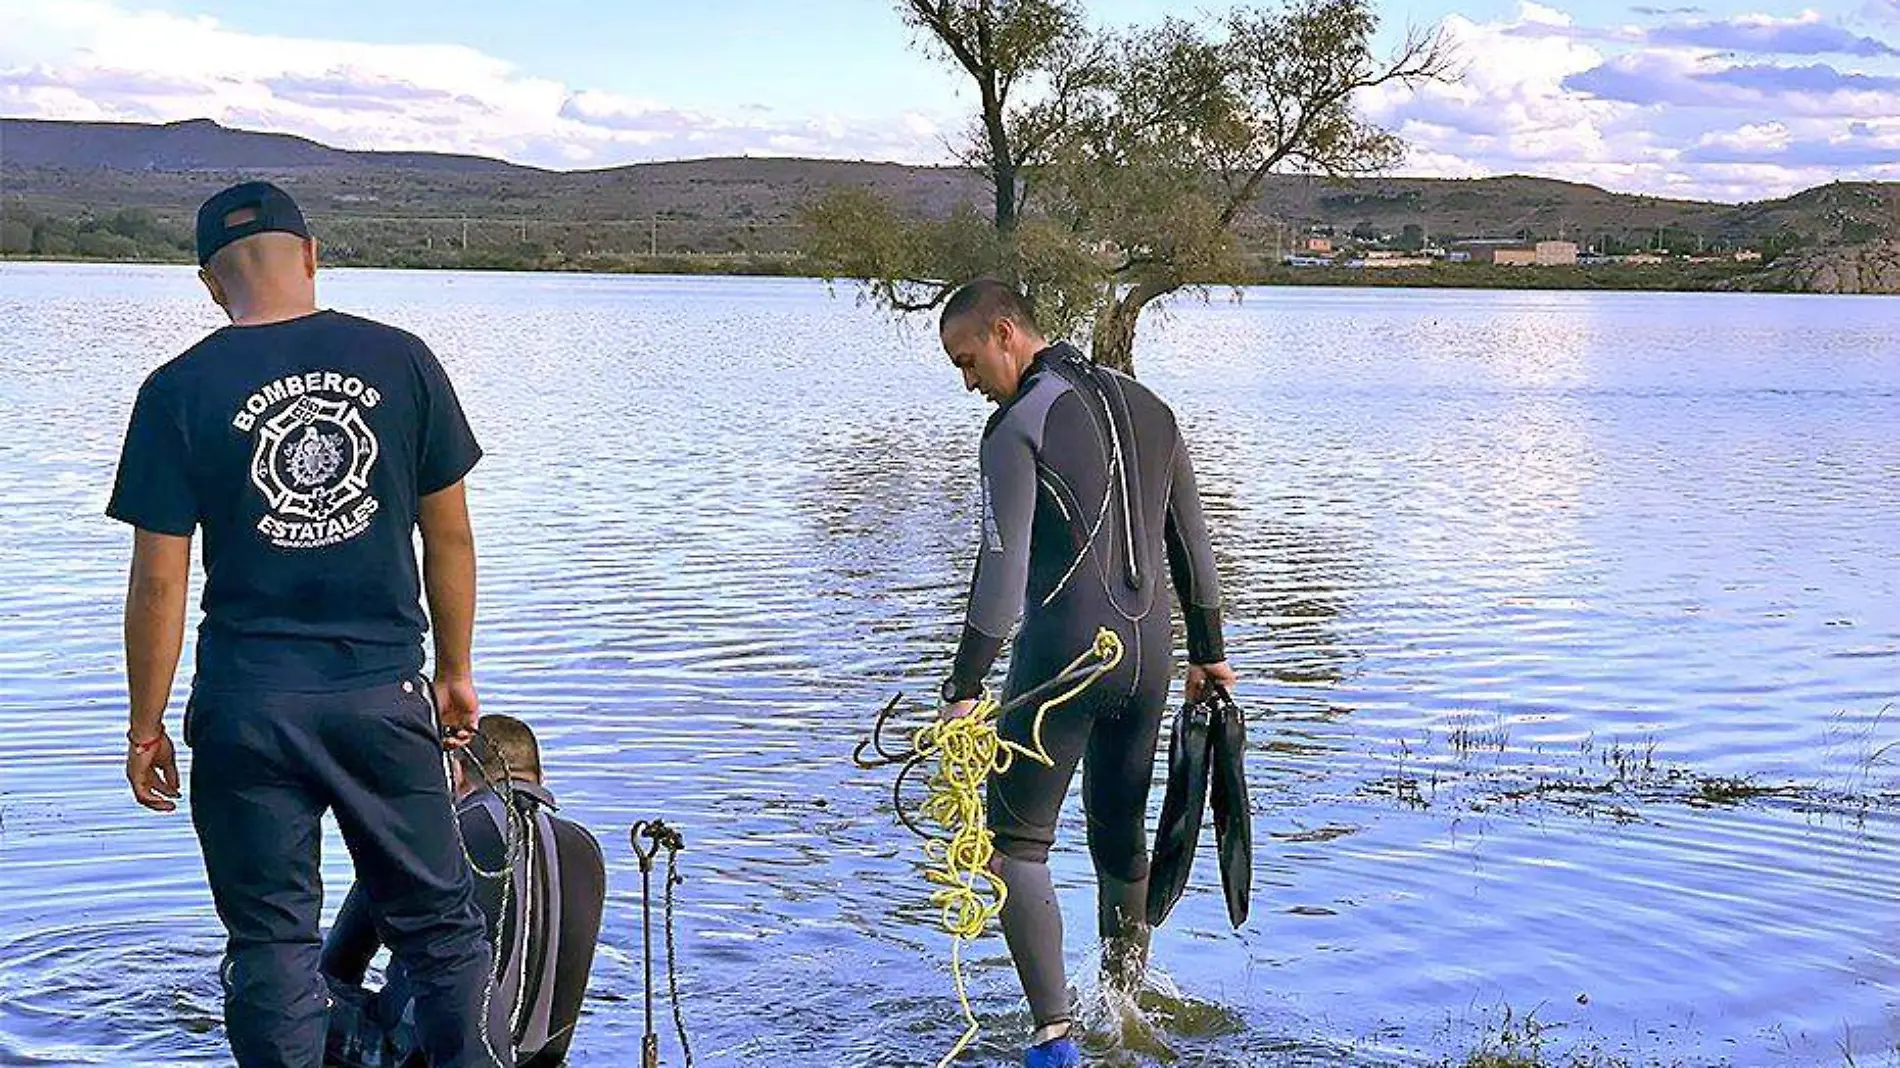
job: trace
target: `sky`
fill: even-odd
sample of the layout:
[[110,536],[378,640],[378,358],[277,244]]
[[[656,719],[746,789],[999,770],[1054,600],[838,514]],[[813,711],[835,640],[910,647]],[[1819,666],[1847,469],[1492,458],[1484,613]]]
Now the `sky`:
[[[283,0],[0,0],[0,116],[154,122],[206,117],[240,128],[296,133],[337,147],[471,152],[559,170],[721,155],[789,155],[927,163],[949,162],[967,127],[974,94],[903,24],[890,0],[506,0]],[[1382,0],[1380,44],[1391,47],[1408,27],[1442,26],[1458,50],[1461,79],[1414,90],[1388,86],[1361,95],[1360,109],[1410,145],[1398,174],[1455,177],[1524,173],[1589,182],[1619,191],[1734,201],[1774,198],[1835,179],[1900,179],[1900,0],[1837,0],[1807,5],[1769,0],[1472,0]],[[1108,26],[1215,17],[1233,4],[1200,0],[1083,0],[1092,21]]]

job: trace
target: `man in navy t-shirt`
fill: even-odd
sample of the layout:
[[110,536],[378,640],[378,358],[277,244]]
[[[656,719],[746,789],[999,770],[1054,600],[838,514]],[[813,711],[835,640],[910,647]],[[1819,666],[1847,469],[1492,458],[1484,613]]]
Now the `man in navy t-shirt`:
[[[419,1032],[434,1067],[510,1063],[505,1031],[492,1043],[481,1016],[490,998],[485,937],[441,764],[441,747],[464,745],[479,718],[470,662],[476,567],[462,480],[482,455],[444,371],[421,340],[390,327],[315,306],[316,246],[295,203],[280,188],[254,181],[223,190],[200,208],[196,235],[203,282],[232,321],[150,375],[136,398],[108,514],[136,527],[125,631],[131,710],[126,775],[140,804],[171,812],[180,793],[175,753],[162,721],[182,643],[192,535],[202,528],[205,578],[196,670],[183,735],[194,751],[190,806],[218,913],[229,935],[221,974],[228,1036],[238,1065],[318,1067],[323,1055],[328,996],[318,971],[320,815],[333,810],[359,875],[416,992]],[[422,634],[434,622],[434,680],[423,678]],[[419,572],[412,539],[419,527],[425,552]]]

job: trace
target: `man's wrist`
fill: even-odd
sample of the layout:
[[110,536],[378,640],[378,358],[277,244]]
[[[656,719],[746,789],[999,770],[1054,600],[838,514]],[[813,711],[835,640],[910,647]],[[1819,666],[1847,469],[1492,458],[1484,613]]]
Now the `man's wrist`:
[[940,686],[938,695],[942,704],[948,706],[964,701],[973,700],[981,696],[981,685],[960,684],[958,679],[953,675],[945,679]]
[[142,753],[154,747],[167,737],[164,725],[161,721],[149,730],[141,730],[136,726],[129,727],[126,733],[127,742],[134,751]]

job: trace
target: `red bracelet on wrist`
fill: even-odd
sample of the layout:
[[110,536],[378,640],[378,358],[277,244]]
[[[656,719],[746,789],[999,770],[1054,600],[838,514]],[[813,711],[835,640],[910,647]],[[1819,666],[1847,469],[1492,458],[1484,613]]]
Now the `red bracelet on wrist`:
[[143,754],[155,747],[167,737],[162,727],[159,733],[149,740],[142,742],[136,740],[129,729],[127,733],[127,739],[129,746],[134,753]]

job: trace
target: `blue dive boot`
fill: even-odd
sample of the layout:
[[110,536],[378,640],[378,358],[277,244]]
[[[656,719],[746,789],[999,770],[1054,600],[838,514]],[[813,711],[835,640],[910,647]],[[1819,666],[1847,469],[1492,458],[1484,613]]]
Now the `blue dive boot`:
[[1026,1049],[1024,1057],[1024,1068],[1080,1068],[1082,1061],[1079,1048],[1071,1036],[1066,1034]]

